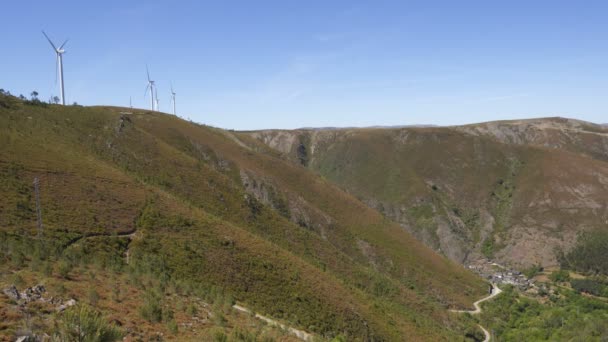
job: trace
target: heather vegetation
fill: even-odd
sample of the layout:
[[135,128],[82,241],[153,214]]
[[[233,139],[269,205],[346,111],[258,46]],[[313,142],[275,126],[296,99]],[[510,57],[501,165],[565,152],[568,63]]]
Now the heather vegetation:
[[[111,325],[116,319],[121,333],[143,339],[157,338],[160,331],[166,339],[195,339],[284,338],[289,335],[230,309],[235,302],[290,326],[310,332],[322,340],[341,336],[348,340],[393,340],[405,335],[421,340],[464,339],[468,325],[447,315],[447,307],[466,307],[483,294],[486,285],[471,273],[431,251],[389,220],[315,174],[270,155],[256,153],[236,142],[229,132],[194,124],[164,114],[139,111],[124,115],[119,108],[96,107],[32,106],[12,96],[0,95],[0,193],[0,243],[3,261],[0,282],[3,288],[15,284],[19,291],[43,282],[50,296],[88,305],[101,314],[93,317]],[[16,336],[25,317],[36,317],[37,323],[29,327],[33,334],[47,331],[64,318],[51,307],[38,310],[35,304],[28,304],[29,313],[22,312],[16,304],[7,301],[2,304],[2,336]],[[32,185],[33,178],[40,179],[40,198],[43,229],[38,240],[37,207]]]

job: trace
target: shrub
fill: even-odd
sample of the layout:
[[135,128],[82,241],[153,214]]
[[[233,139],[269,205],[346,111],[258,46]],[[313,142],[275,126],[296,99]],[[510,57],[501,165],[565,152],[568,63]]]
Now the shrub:
[[565,282],[569,281],[570,277],[569,272],[565,270],[559,270],[551,273],[552,274],[548,277],[554,282]]
[[167,327],[169,331],[173,334],[177,334],[178,330],[178,326],[176,321],[174,320],[176,319],[172,319],[167,322]]
[[193,303],[191,303],[187,306],[186,311],[186,313],[189,315],[193,316],[197,315],[198,311],[196,307]]
[[216,331],[214,335],[214,342],[227,342],[228,340],[228,338],[226,334],[222,331]]
[[538,274],[543,271],[543,267],[539,265],[534,265],[524,270],[523,271],[522,273],[528,278],[532,278]]
[[597,296],[601,296],[605,288],[603,284],[597,281],[590,279],[572,279],[570,282],[572,288],[579,292],[583,292],[591,294]]
[[61,320],[57,326],[55,334],[55,339],[63,341],[98,342],[108,342],[121,340],[124,334],[119,328],[112,324],[110,324],[102,317],[100,313],[88,306],[79,304],[68,309],[61,315]]
[[22,287],[25,285],[25,281],[23,279],[20,274],[19,275],[18,273],[13,276],[13,280],[12,281],[14,285],[18,288]]
[[160,301],[159,295],[154,293],[150,292],[145,295],[144,304],[139,309],[140,315],[145,319],[153,323],[160,322],[163,317],[162,307]]
[[70,263],[64,260],[63,260],[58,263],[58,272],[60,276],[61,277],[65,279],[69,279],[69,274],[72,269],[72,267]]
[[97,306],[97,304],[99,300],[99,295],[95,289],[94,288],[90,288],[88,293],[88,297],[89,303],[93,306]]

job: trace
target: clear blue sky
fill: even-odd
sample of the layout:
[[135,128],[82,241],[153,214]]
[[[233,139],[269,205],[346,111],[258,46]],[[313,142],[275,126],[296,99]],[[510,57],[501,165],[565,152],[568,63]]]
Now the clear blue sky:
[[58,43],[69,37],[64,63],[67,101],[88,105],[103,104],[128,106],[130,95],[136,107],[148,107],[149,100],[144,99],[146,63],[158,85],[161,111],[169,111],[169,86],[172,81],[177,93],[178,114],[199,122],[225,128],[241,129],[420,124],[456,124],[502,119],[560,115],[598,122],[608,122],[608,1],[511,0],[507,1],[333,1],[258,0],[251,1],[6,1],[2,3],[0,70],[0,87],[17,94],[28,94],[35,88],[44,100],[59,92],[55,83],[55,56],[42,34],[42,28]]

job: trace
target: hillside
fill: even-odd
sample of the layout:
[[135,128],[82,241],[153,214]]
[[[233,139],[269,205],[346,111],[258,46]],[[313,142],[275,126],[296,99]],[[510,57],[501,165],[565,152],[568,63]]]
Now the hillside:
[[271,151],[296,164],[303,165],[331,181],[396,222],[429,246],[457,262],[466,263],[483,258],[488,258],[523,268],[536,264],[547,266],[557,265],[557,248],[567,252],[575,243],[579,232],[605,228],[608,217],[608,129],[602,126],[575,120],[559,118],[493,122],[455,127],[415,127],[375,129],[312,130],[240,132],[238,136],[258,151]]
[[[406,336],[414,340],[462,340],[470,327],[448,315],[448,308],[467,308],[487,291],[487,284],[471,273],[425,246],[396,224],[316,173],[290,162],[247,137],[190,122],[161,113],[110,107],[55,106],[1,95],[0,100],[0,213],[1,249],[0,284],[4,289],[14,283],[19,289],[45,283],[49,296],[89,303],[106,317],[115,317],[124,333],[133,340],[161,335],[166,339],[206,339],[210,336],[259,333],[271,340],[289,334],[279,330],[264,331],[229,308],[234,302],[322,339],[341,335],[350,340],[398,340]],[[18,306],[6,297],[0,304],[1,338],[11,339],[24,329],[34,334],[49,333],[69,317],[35,305]],[[37,239],[35,194],[31,183],[38,177],[43,228],[41,239]],[[200,311],[207,312],[208,320],[199,320]],[[86,290],[90,285],[97,289],[96,294]],[[193,309],[186,303],[198,303]]]

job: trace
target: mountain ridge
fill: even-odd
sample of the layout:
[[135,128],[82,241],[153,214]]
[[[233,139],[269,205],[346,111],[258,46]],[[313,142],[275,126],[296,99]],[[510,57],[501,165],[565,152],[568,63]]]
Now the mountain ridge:
[[605,194],[608,156],[608,130],[602,126],[579,120],[553,117],[539,119],[500,121],[460,126],[388,129],[357,129],[337,131],[263,131],[236,134],[249,136],[293,162],[305,166],[331,180],[398,223],[434,249],[459,262],[489,257],[521,267],[537,264],[552,266],[557,264],[556,248],[568,250],[574,242],[579,231],[605,227],[608,198]]

